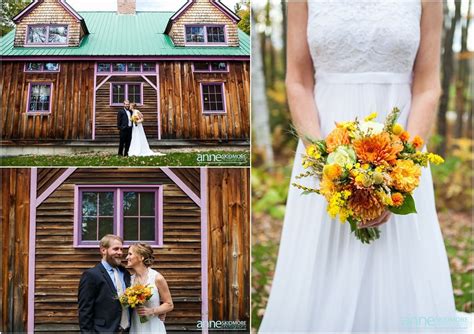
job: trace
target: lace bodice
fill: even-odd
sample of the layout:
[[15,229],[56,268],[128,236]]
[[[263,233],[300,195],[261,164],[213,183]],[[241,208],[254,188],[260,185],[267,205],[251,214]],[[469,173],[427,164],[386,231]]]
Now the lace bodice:
[[411,72],[419,45],[420,35],[421,0],[333,0],[308,0],[308,16],[307,35],[310,51],[316,71],[333,72]]

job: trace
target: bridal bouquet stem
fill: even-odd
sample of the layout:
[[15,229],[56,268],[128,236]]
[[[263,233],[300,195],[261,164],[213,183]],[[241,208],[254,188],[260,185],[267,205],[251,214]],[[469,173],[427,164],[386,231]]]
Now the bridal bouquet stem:
[[305,194],[314,193],[323,195],[328,202],[327,210],[332,219],[338,217],[341,222],[349,222],[351,230],[362,243],[368,243],[379,238],[380,232],[377,227],[363,227],[369,222],[381,216],[386,209],[395,214],[404,215],[417,212],[412,194],[419,184],[422,167],[427,167],[429,162],[436,164],[442,163],[443,159],[436,154],[420,151],[423,145],[422,139],[416,135],[411,141],[410,136],[397,121],[400,112],[398,108],[393,108],[383,123],[372,121],[378,116],[374,112],[362,121],[357,120],[337,123],[335,129],[323,140],[312,141],[307,147],[302,162],[305,169],[297,178],[316,177],[319,181],[319,189],[309,188],[294,182],[293,186],[303,190]]
[[[119,297],[120,303],[124,306],[133,308],[141,306],[152,297],[152,286],[140,285],[133,285],[135,286],[128,287],[125,291],[123,295]],[[143,323],[148,322],[148,318],[145,316],[140,316],[140,322]]]

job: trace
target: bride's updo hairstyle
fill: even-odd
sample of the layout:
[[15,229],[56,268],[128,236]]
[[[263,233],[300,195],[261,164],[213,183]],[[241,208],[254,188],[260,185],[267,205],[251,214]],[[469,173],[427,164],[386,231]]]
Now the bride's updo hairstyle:
[[137,243],[133,245],[132,244],[133,250],[137,255],[144,257],[143,262],[146,267],[150,267],[153,264],[154,260],[153,250],[148,244],[144,243]]
[[136,109],[136,103],[130,103],[130,109],[132,110]]

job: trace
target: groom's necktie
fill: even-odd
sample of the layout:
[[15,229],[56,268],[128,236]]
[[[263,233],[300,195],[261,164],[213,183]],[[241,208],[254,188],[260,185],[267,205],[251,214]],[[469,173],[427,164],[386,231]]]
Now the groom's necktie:
[[[121,280],[119,276],[118,270],[117,268],[113,268],[114,276],[117,290],[119,297],[123,294],[125,290]],[[128,328],[129,326],[129,316],[128,309],[122,306],[122,311],[121,315],[120,326],[124,329]]]

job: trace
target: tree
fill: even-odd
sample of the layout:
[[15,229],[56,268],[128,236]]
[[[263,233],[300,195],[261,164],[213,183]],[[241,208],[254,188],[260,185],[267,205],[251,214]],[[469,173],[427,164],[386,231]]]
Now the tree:
[[31,2],[31,0],[3,0],[1,5],[1,9],[0,18],[1,22],[0,27],[1,25],[0,37],[5,35],[14,28],[14,24],[11,19],[15,16]]
[[[271,143],[272,142],[269,121],[269,113],[266,92],[265,77],[263,71],[263,61],[260,47],[252,47],[252,67],[251,80],[252,92],[251,96],[252,100],[252,117],[253,145],[257,150],[262,153],[264,161],[271,166],[273,165],[273,151]],[[251,36],[253,45],[259,45],[258,40],[258,34],[254,33]],[[254,17],[251,13],[251,23],[254,27]]]
[[250,35],[250,3],[248,0],[244,2],[244,6],[241,5],[243,4],[238,3],[235,5],[235,9],[234,9],[236,13],[241,19],[241,20],[238,24],[239,29],[243,31],[248,35]]

